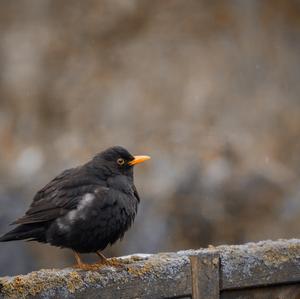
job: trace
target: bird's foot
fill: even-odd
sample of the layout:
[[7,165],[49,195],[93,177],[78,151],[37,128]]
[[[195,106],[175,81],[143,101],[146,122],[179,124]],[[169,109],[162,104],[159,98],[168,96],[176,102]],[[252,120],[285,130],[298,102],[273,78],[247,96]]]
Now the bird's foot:
[[[91,264],[87,264],[82,261],[80,257],[79,252],[78,254],[75,250],[74,252],[77,263],[74,267],[75,268],[83,270],[98,270],[102,265],[98,263]],[[104,259],[107,259],[104,257],[103,255]]]
[[100,261],[97,263],[100,265],[104,265],[114,267],[124,267],[124,266],[121,260],[114,258],[107,259],[100,251],[97,251],[96,254],[100,257]]
[[111,258],[109,259],[101,260],[95,263],[90,264],[81,262],[81,263],[76,264],[74,267],[78,269],[85,270],[93,271],[98,270],[104,267],[108,267],[123,268],[124,266],[124,264],[119,260],[115,258]]
[[75,268],[88,271],[89,269],[89,271],[94,270],[99,270],[100,267],[101,269],[101,265],[98,263],[89,264],[85,263],[79,263],[81,264],[77,264],[73,267]]
[[74,251],[75,256],[77,263],[78,264],[73,267],[83,270],[98,270],[103,267],[107,266],[116,267],[124,267],[123,261],[118,259],[114,258],[107,259],[101,252],[97,251],[96,254],[100,257],[100,261],[92,264],[89,264],[83,263],[78,253]]
[[95,264],[99,266],[99,267],[103,266],[120,267],[124,267],[124,265],[122,261],[122,260],[115,258],[113,258],[107,259],[106,258],[101,260]]

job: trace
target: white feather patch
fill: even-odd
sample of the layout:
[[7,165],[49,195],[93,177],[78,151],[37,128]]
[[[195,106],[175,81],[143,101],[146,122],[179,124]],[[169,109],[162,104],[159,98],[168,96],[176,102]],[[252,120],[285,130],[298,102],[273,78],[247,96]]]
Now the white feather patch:
[[58,220],[56,221],[60,231],[65,231],[65,232],[69,230],[70,228],[70,226],[64,223],[63,222],[61,218],[58,218],[60,219],[56,219]]
[[95,198],[95,195],[91,193],[86,193],[82,198],[82,199],[79,203],[76,209],[71,211],[67,213],[65,217],[59,218],[56,221],[58,226],[61,231],[66,231],[70,230],[70,227],[74,221],[78,218],[85,220],[87,216],[87,209],[92,203]]
[[78,205],[76,210],[70,211],[67,215],[68,220],[72,221],[70,222],[74,221],[77,216],[79,216],[79,218],[84,219],[86,218],[86,214],[84,210],[91,205],[94,199],[95,199],[95,195],[91,193],[86,193]]

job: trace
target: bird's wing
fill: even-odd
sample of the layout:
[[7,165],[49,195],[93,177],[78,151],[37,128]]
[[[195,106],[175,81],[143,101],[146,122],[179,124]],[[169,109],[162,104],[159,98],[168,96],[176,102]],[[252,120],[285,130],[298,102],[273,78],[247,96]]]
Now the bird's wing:
[[106,183],[100,180],[95,177],[83,172],[80,168],[75,168],[66,170],[52,180],[36,194],[30,207],[24,216],[12,223],[15,224],[26,224],[50,221],[66,214],[71,210],[76,209],[79,202],[86,193],[93,193],[98,188],[105,187]]

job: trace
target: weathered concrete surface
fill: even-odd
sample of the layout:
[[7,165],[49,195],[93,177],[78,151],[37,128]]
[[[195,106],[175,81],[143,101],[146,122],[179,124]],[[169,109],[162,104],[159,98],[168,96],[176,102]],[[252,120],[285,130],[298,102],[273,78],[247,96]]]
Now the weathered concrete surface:
[[227,289],[247,287],[260,286],[281,283],[285,283],[300,282],[300,240],[296,239],[290,240],[279,240],[275,242],[266,241],[262,241],[258,243],[250,243],[240,246],[223,246],[217,247],[220,253],[221,267],[221,289]]
[[62,269],[42,270],[25,275],[3,278],[0,279],[0,298],[91,298],[159,298],[160,296],[167,297],[190,293],[190,283],[189,266],[189,260],[187,256],[178,256],[175,254],[160,254],[143,258],[132,256],[123,260],[123,265],[115,268],[106,266],[96,271],[83,271],[72,268]]
[[0,278],[0,299],[11,298],[89,298],[93,299],[100,298],[168,298],[190,296],[192,289],[190,259],[191,255],[206,256],[210,253],[218,254],[220,258],[220,290],[237,289],[251,286],[272,285],[282,283],[300,283],[300,240],[294,240],[265,241],[257,243],[250,243],[238,246],[227,246],[211,247],[206,249],[182,251],[175,253],[163,253],[155,255],[137,256],[131,256],[123,258],[121,267],[110,267],[106,266],[96,271],[84,271],[73,268],[62,269],[42,270],[24,275]]
[[192,281],[192,299],[199,299],[203,298],[208,299],[214,299],[219,297],[220,290],[219,289],[220,284],[219,283],[219,275],[220,269],[219,252],[210,252],[208,253],[203,253],[196,255],[190,256],[191,269]]

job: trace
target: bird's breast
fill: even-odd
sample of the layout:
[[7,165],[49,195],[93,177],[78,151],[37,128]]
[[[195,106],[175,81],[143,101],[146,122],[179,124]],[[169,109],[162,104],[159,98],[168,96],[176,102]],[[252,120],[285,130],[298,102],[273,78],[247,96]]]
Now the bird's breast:
[[138,202],[134,195],[116,190],[110,188],[110,189],[106,197],[98,198],[96,194],[92,193],[88,193],[84,195],[80,203],[75,210],[70,211],[64,216],[57,219],[55,224],[56,228],[53,232],[61,237],[50,238],[52,239],[61,240],[61,242],[67,244],[67,247],[76,247],[76,243],[85,244],[89,248],[94,247],[105,248],[108,243],[113,243],[124,235],[125,231],[130,227],[136,215]]

